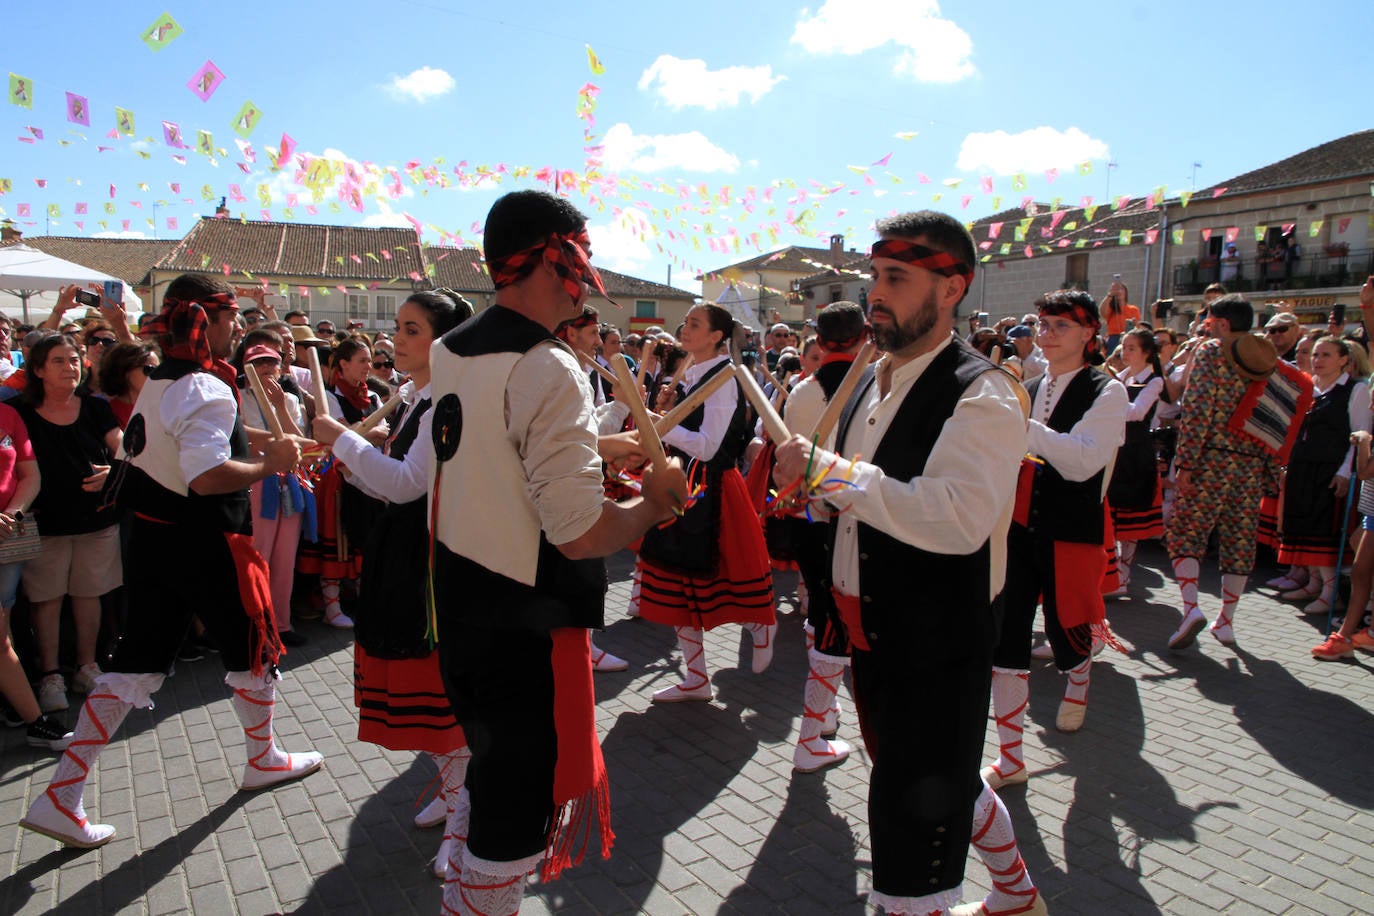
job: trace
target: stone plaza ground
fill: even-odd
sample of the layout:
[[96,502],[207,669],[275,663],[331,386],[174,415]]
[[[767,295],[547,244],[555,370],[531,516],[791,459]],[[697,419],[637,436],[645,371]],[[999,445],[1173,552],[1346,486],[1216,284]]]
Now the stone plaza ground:
[[[1004,790],[1025,859],[1053,914],[1374,913],[1374,780],[1364,779],[1374,742],[1374,656],[1323,664],[1307,655],[1326,619],[1298,618],[1293,606],[1252,590],[1241,602],[1234,650],[1203,634],[1196,649],[1171,654],[1164,645],[1178,621],[1177,596],[1161,550],[1143,546],[1130,598],[1108,605],[1113,628],[1133,649],[1127,657],[1108,651],[1094,668],[1087,724],[1078,735],[1061,735],[1052,728],[1063,679],[1048,666],[1033,671],[1025,741],[1030,783]],[[97,852],[70,851],[16,826],[28,800],[45,787],[57,757],[28,748],[19,729],[0,738],[0,913],[317,913],[438,914],[441,885],[426,870],[441,834],[412,827],[418,800],[432,790],[432,763],[357,742],[349,635],[308,624],[310,643],[287,658],[276,727],[286,749],[315,748],[326,755],[324,772],[269,793],[248,796],[236,791],[244,744],[216,656],[179,666],[150,711],[134,711],[98,764],[86,801],[93,818],[117,826],[118,838]],[[616,848],[609,861],[595,854],[551,886],[529,885],[523,914],[862,914],[868,881],[867,762],[861,749],[840,767],[809,776],[791,772],[807,663],[791,575],[780,575],[781,625],[774,664],[763,676],[749,672],[749,641],[733,626],[708,634],[706,645],[717,694],[713,703],[652,706],[649,695],[678,677],[672,630],[624,617],[631,557],[612,559],[607,629],[597,642],[632,663],[628,673],[597,675],[598,716],[612,784]],[[987,893],[987,872],[971,856],[964,890],[971,901]],[[1217,576],[1209,563],[1202,578],[1204,612],[1216,614]],[[840,736],[859,744],[847,689]]]

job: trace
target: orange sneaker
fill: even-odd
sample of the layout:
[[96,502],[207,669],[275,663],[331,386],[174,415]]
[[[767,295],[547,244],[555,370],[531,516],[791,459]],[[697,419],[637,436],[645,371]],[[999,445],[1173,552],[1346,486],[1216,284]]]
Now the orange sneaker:
[[1374,633],[1368,630],[1360,629],[1351,638],[1351,643],[1354,648],[1369,652],[1374,652]]
[[1351,657],[1354,653],[1354,648],[1351,639],[1343,636],[1337,632],[1332,632],[1324,643],[1312,649],[1311,653],[1313,657],[1319,660],[1338,660]]

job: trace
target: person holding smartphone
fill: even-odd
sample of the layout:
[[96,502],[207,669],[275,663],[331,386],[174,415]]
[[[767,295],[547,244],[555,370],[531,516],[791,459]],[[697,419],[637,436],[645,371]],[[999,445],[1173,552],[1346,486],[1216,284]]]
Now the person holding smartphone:
[[1127,321],[1132,321],[1131,328],[1139,320],[1141,312],[1138,306],[1129,303],[1129,294],[1120,274],[1115,274],[1108,292],[1099,305],[1098,310],[1105,328],[1107,336],[1105,351],[1109,354],[1115,351],[1120,342],[1121,336],[1128,330]]

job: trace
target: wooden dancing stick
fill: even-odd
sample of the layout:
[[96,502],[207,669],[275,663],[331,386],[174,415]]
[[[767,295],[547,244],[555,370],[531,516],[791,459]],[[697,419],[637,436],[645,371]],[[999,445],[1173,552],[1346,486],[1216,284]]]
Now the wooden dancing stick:
[[733,372],[741,385],[745,396],[756,409],[770,438],[777,444],[785,443],[791,436],[783,421],[758,385],[751,371],[743,365],[736,365]]
[[[582,350],[575,351],[581,360],[588,366],[593,369],[604,379],[609,383],[616,384],[621,381],[617,376],[597,362],[595,358],[590,356]],[[631,384],[634,380],[631,376]]]
[[328,400],[323,373],[320,365],[318,352],[313,345],[307,345],[305,354],[307,365],[311,373],[313,393],[316,404],[315,409],[316,415],[329,416]]
[[380,407],[370,415],[353,425],[352,429],[360,434],[364,435],[376,427],[399,407],[403,400],[402,393],[398,390]]
[[660,437],[680,424],[688,415],[733,378],[732,373],[722,370],[697,388],[660,418],[654,421],[655,431]]
[[830,399],[825,410],[807,437],[810,442],[823,444],[835,427],[847,403],[857,386],[870,361],[876,346],[871,340],[865,342],[856,356],[836,392]]
[[639,431],[640,442],[651,461],[655,471],[662,471],[667,469],[667,460],[660,437],[655,428],[652,417],[639,394],[634,382],[634,377],[623,354],[616,354],[612,361],[616,376],[622,390],[622,394]]
[[272,438],[280,440],[286,437],[280,419],[269,399],[262,382],[257,373],[256,368],[250,365],[245,367],[245,374],[266,422]]
[[780,410],[790,393],[790,383],[801,373],[793,372],[789,372],[781,382],[776,387],[772,403],[775,410]]

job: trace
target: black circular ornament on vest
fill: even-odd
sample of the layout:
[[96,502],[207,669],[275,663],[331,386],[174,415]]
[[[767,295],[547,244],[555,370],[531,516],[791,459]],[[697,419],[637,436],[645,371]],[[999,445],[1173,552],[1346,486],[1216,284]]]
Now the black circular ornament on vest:
[[462,414],[461,401],[457,395],[450,393],[441,398],[433,408],[432,435],[437,461],[444,462],[449,460],[456,454],[461,436],[462,426]]
[[124,432],[123,445],[127,455],[131,457],[136,457],[143,451],[147,443],[147,437],[144,416],[136,413],[130,420]]

